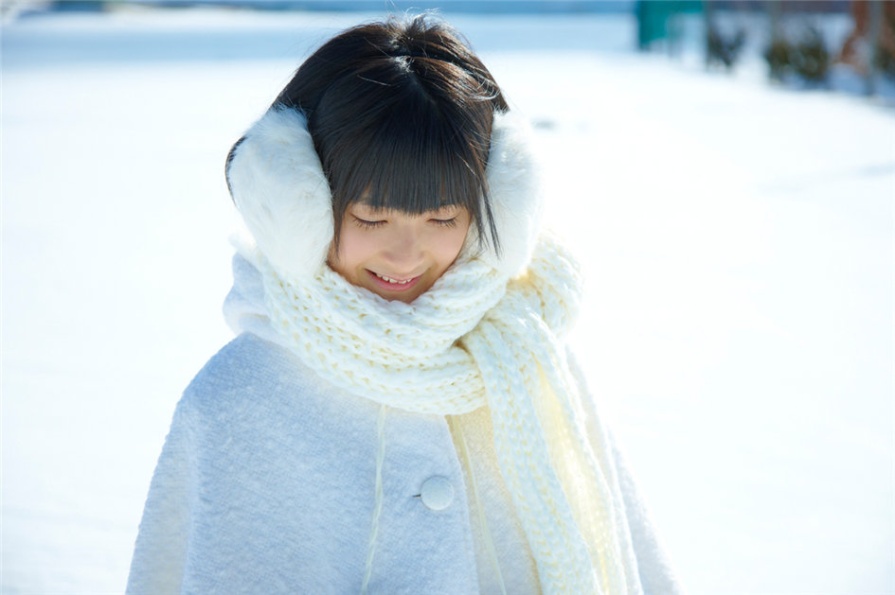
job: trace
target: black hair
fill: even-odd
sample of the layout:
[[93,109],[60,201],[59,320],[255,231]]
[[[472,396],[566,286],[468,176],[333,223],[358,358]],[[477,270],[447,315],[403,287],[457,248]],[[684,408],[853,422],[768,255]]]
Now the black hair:
[[496,251],[500,248],[489,204],[486,170],[494,111],[507,112],[509,108],[490,72],[456,31],[430,14],[357,26],[334,37],[318,49],[299,68],[271,107],[300,109],[306,115],[311,135],[332,192],[336,247],[343,218],[349,206],[358,201],[375,207],[417,214],[454,204],[467,209],[482,241],[488,237]]

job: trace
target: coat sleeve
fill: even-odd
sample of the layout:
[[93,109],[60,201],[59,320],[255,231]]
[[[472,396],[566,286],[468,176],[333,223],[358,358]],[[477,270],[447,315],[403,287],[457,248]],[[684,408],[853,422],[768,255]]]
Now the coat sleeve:
[[683,592],[676,578],[650,518],[648,510],[638,492],[636,483],[622,456],[613,443],[612,448],[617,475],[621,490],[633,546],[637,560],[638,572],[645,595],[679,595]]
[[196,419],[186,395],[177,406],[169,432],[152,479],[140,526],[130,569],[126,593],[130,595],[152,594],[157,595],[180,593],[184,569],[188,554],[191,531],[192,512],[197,493],[197,464]]
[[[675,575],[658,537],[657,532],[650,518],[649,512],[638,490],[636,482],[610,431],[602,430],[606,435],[610,448],[611,463],[615,469],[638,569],[638,573],[644,595],[681,595],[683,591]],[[569,364],[580,390],[587,415],[592,418],[595,427],[603,425],[598,421],[597,408],[587,386],[586,379],[573,353],[569,350],[567,354]]]

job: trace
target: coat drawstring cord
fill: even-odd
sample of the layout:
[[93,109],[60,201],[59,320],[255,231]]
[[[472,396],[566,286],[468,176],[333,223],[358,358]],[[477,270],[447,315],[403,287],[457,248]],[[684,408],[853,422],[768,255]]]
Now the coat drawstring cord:
[[365,573],[360,594],[365,595],[371,578],[380,522],[384,496],[383,491],[382,473],[385,451],[385,438],[384,433],[387,405],[381,404],[377,421],[377,436],[378,444],[376,460],[375,495],[375,501],[370,538],[368,548]]

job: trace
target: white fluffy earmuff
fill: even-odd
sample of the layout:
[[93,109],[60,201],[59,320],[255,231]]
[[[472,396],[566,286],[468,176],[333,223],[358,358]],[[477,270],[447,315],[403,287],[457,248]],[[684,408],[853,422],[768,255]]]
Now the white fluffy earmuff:
[[491,144],[486,171],[489,190],[489,203],[496,228],[500,251],[498,255],[491,245],[481,254],[481,258],[509,277],[515,276],[525,269],[532,255],[543,218],[543,200],[539,165],[534,153],[530,127],[524,118],[512,112],[501,113],[495,112],[492,128]]
[[[324,264],[334,233],[331,192],[313,143],[304,114],[296,109],[276,107],[271,109],[249,129],[233,151],[227,166],[227,179],[233,199],[259,250],[276,270],[286,278],[297,279],[314,275]],[[508,276],[514,276],[524,270],[530,258],[540,227],[542,204],[538,167],[532,153],[529,129],[523,118],[511,113],[495,113],[487,171],[490,203],[500,245],[499,256],[491,244],[477,256]],[[472,229],[468,245],[476,246],[476,231]]]
[[227,177],[233,199],[258,248],[275,269],[286,278],[302,278],[315,273],[324,264],[334,233],[331,193],[303,113],[294,109],[271,109],[249,129],[231,155],[227,171]]

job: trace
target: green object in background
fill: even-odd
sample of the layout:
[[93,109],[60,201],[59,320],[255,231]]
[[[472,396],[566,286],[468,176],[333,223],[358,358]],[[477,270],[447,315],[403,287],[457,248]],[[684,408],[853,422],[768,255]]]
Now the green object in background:
[[638,46],[640,50],[648,50],[651,44],[656,41],[668,39],[674,35],[669,26],[669,22],[673,16],[683,14],[700,14],[703,10],[703,0],[638,0],[636,10],[638,22]]

